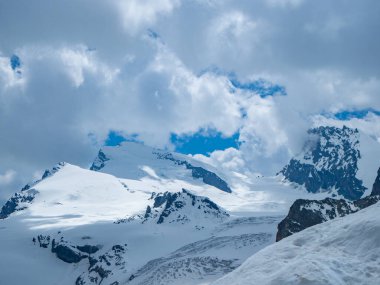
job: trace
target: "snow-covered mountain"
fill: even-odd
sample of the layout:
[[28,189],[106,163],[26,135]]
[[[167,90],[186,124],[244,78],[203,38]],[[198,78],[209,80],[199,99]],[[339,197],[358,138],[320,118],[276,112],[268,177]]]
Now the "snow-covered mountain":
[[34,189],[31,189],[32,187],[48,177],[52,176],[52,175],[60,170],[66,164],[63,162],[59,163],[50,170],[46,170],[40,179],[36,181],[26,185],[22,188],[20,192],[15,193],[5,204],[1,209],[0,214],[0,219],[6,218],[11,214],[17,211],[20,211],[26,209],[30,203],[34,200],[35,197],[38,192]]
[[[6,280],[8,284],[127,284],[199,284],[212,281],[233,270],[252,254],[275,241],[276,226],[286,213],[287,209],[300,193],[275,178],[247,177],[243,180],[231,179],[231,193],[220,188],[220,180],[214,186],[207,177],[218,177],[224,181],[229,181],[225,174],[185,156],[151,149],[137,144],[128,143],[121,147],[103,149],[90,170],[66,163],[60,163],[45,172],[42,178],[26,186],[11,197],[1,210],[0,229],[1,233],[0,248],[4,258],[0,260],[0,267],[11,269],[0,271],[0,280]],[[94,166],[103,155],[104,165],[95,170]],[[205,176],[194,177],[194,169],[197,174],[200,167]],[[311,194],[303,193],[302,197],[310,199]]]
[[143,222],[148,222],[150,221],[158,224],[167,223],[187,223],[196,218],[198,221],[202,219],[210,219],[217,223],[224,220],[229,217],[229,214],[223,209],[206,197],[197,196],[188,191],[183,188],[182,192],[173,193],[167,192],[157,194],[153,193],[151,198],[155,202],[148,206],[143,217]]
[[236,270],[213,283],[213,285],[245,285],[258,284],[265,285],[290,284],[294,285],[301,284],[315,284],[334,285],[338,284],[357,285],[379,285],[380,275],[379,269],[380,265],[380,221],[379,217],[380,211],[380,202],[356,213],[321,224],[309,228],[271,245],[255,254]]
[[223,172],[187,156],[151,148],[135,143],[127,142],[118,147],[102,147],[89,170],[63,162],[46,171],[40,179],[27,185],[13,195],[2,208],[0,214],[0,251],[4,257],[0,261],[0,268],[9,268],[9,270],[0,270],[0,280],[6,280],[6,284],[57,284],[61,285],[110,284],[114,285],[129,284],[172,284],[197,285],[210,283],[237,268],[251,255],[275,242],[277,224],[285,217],[294,200],[326,199],[327,193],[311,193],[294,188],[292,183],[277,177],[266,177]]
[[338,196],[346,199],[355,200],[369,194],[373,182],[376,176],[376,171],[380,166],[376,157],[380,157],[380,145],[377,141],[355,129],[351,129],[346,127],[341,128],[321,126],[308,131],[309,139],[305,145],[303,152],[290,160],[289,164],[284,167],[279,173],[288,181],[293,182],[302,186],[308,191],[313,193],[324,192],[328,192],[334,197]]
[[221,178],[220,174],[216,174],[217,170],[213,169],[210,165],[206,165],[187,156],[148,147],[138,143],[130,142],[126,142],[121,145],[114,147],[103,147],[98,154],[90,169],[93,170],[111,174],[121,178],[134,179],[140,179],[146,177],[150,177],[156,179],[173,179],[191,181],[194,183],[202,184],[203,183],[214,187],[222,191],[230,193],[231,189],[225,179]]
[[[170,192],[175,193],[185,189],[190,190],[202,196],[206,196],[229,211],[234,211],[287,213],[288,209],[292,202],[298,198],[307,198],[312,196],[304,192],[295,191],[289,183],[280,181],[277,177],[258,177],[254,175],[249,176],[238,173],[226,173],[212,166],[186,155],[152,148],[139,143],[131,142],[125,142],[118,146],[103,146],[89,169],[102,173],[106,173],[118,177],[129,191],[137,191],[161,193]],[[320,195],[321,199],[326,195]]]

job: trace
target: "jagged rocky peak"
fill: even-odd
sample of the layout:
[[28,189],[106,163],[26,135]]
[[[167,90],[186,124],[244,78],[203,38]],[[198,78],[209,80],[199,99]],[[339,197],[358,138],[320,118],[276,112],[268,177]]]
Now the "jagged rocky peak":
[[378,170],[376,179],[373,185],[373,186],[372,190],[371,195],[380,195],[380,167]]
[[67,164],[64,162],[60,162],[54,166],[50,169],[45,170],[41,178],[31,183],[26,184],[20,191],[15,193],[2,207],[0,213],[0,219],[4,219],[10,216],[12,213],[26,209],[28,206],[34,199],[39,192],[33,188],[36,184],[49,177],[50,177],[56,173]]
[[41,180],[42,180],[53,175],[63,168],[63,167],[67,165],[67,163],[65,162],[60,162],[58,163],[50,169],[45,170],[44,174],[42,176]]
[[63,167],[67,165],[67,163],[65,162],[59,162],[51,168],[45,170],[41,178],[37,180],[32,182],[25,185],[21,190],[22,191],[28,190],[41,181],[53,175],[63,168]]
[[170,193],[171,192],[159,193],[153,193],[151,199],[154,204],[147,206],[144,216],[144,222],[149,221],[153,221],[158,224],[169,223],[177,223],[184,224],[193,220],[204,219],[209,219],[221,221],[230,216],[227,212],[209,199],[210,198],[195,195],[183,188],[182,192]]
[[94,161],[90,168],[90,170],[98,171],[102,169],[105,165],[105,162],[109,160],[110,160],[103,151],[104,150],[100,149],[97,156]]
[[287,181],[293,182],[304,186],[308,192],[316,193],[319,192],[330,192],[334,196],[339,195],[347,199],[354,200],[359,199],[364,193],[367,188],[363,185],[363,181],[357,178],[358,166],[358,162],[361,158],[360,147],[360,135],[358,130],[345,127],[342,128],[323,126],[308,130],[309,139],[302,152],[297,156],[291,159],[289,163],[280,172]]
[[0,219],[4,219],[10,216],[12,213],[26,209],[31,202],[33,201],[35,197],[38,192],[34,189],[28,189],[23,191],[16,193],[5,203],[1,209],[0,214]]

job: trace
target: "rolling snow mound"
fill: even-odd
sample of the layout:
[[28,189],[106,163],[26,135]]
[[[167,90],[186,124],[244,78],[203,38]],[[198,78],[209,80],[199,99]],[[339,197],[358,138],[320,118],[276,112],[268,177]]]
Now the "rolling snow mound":
[[378,203],[363,210],[351,215],[314,226],[287,238],[260,251],[247,260],[241,267],[211,284],[214,285],[247,285],[258,284],[262,285],[293,284],[356,285],[360,284],[367,285],[374,285],[379,284],[380,276],[380,221],[379,217],[380,211],[380,204]]

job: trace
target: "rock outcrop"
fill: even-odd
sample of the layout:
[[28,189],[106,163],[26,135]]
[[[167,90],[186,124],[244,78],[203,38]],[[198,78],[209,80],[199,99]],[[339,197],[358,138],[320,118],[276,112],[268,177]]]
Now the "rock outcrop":
[[380,195],[380,168],[379,168],[375,182],[374,182],[372,190],[371,195]]
[[202,167],[193,166],[193,165],[186,161],[177,159],[170,153],[156,153],[156,154],[159,159],[163,159],[172,161],[176,164],[179,165],[183,165],[187,168],[185,169],[191,170],[192,176],[193,178],[200,179],[206,184],[213,186],[225,192],[230,193],[232,192],[226,181],[225,181],[213,172],[210,171]]
[[319,127],[308,131],[310,139],[305,146],[303,152],[290,160],[289,164],[284,167],[279,173],[288,181],[304,186],[307,191],[312,193],[323,192],[332,192],[332,195],[340,195],[346,199],[355,200],[361,198],[367,188],[363,186],[363,181],[357,178],[358,166],[358,161],[361,157],[359,146],[359,140],[360,138],[358,130],[345,127],[341,128],[331,127]]
[[285,219],[278,224],[278,229],[276,237],[276,241],[278,241],[300,231],[312,226],[340,217],[353,213],[377,203],[380,199],[380,195],[371,195],[353,202],[341,199],[326,198],[322,200],[308,200],[300,199],[296,200],[290,208],[289,212]]
[[158,224],[167,223],[179,223],[183,224],[196,219],[200,218],[204,219],[219,220],[221,221],[229,216],[227,212],[209,199],[209,198],[195,195],[184,189],[180,192],[172,193],[169,192],[153,194],[151,199],[155,201],[152,206],[148,206],[144,215],[144,221],[153,220]]

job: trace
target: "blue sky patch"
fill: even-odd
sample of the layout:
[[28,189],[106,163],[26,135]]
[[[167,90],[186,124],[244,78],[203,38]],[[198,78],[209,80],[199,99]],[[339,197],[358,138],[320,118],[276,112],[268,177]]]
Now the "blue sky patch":
[[212,152],[216,150],[223,150],[231,147],[238,148],[240,143],[238,142],[239,136],[239,132],[235,133],[232,137],[224,137],[220,132],[214,131],[208,131],[202,130],[194,134],[188,135],[181,135],[171,134],[171,141],[175,146],[175,151],[186,154],[202,154],[207,155]]
[[148,36],[151,38],[155,39],[159,39],[160,37],[158,33],[151,29],[147,29]]
[[362,119],[368,115],[370,113],[372,113],[378,116],[380,116],[380,111],[372,109],[373,108],[367,108],[369,109],[353,110],[345,110],[334,114],[334,117],[339,120],[349,120],[355,118]]
[[244,90],[256,93],[263,98],[269,96],[280,95],[284,96],[287,95],[285,87],[277,84],[274,84],[270,82],[263,79],[258,79],[258,80],[242,82],[240,81],[235,77],[236,78],[230,78],[230,81],[233,86],[234,87],[238,89]]
[[114,131],[110,131],[106,140],[104,144],[107,146],[116,146],[122,144],[120,143],[127,141],[140,142],[142,142],[138,140],[138,136],[137,134],[133,134],[128,136],[124,136],[119,133],[121,132]]
[[280,95],[285,96],[287,95],[286,88],[278,84],[273,83],[264,79],[260,78],[256,80],[248,81],[240,81],[237,76],[235,72],[228,72],[221,69],[216,66],[210,66],[200,72],[198,76],[201,76],[206,73],[211,73],[215,74],[219,76],[226,76],[230,81],[233,88],[238,89],[244,90],[256,93],[260,96],[264,98],[268,96]]
[[13,71],[14,70],[15,70],[21,67],[21,62],[20,58],[16,55],[12,55],[10,59],[10,65]]
[[[175,151],[180,153],[187,154],[202,154],[207,155],[212,152],[216,150],[224,150],[231,147],[239,148],[239,134],[238,132],[233,135],[229,137],[223,136],[220,132],[213,130],[205,130],[203,129],[198,132],[194,134],[188,135],[183,135],[171,134],[170,141],[175,145]],[[106,140],[104,144],[106,146],[117,146],[126,141],[141,142],[138,138],[138,134],[134,134],[127,137],[123,136],[120,132],[114,131],[110,131]]]

